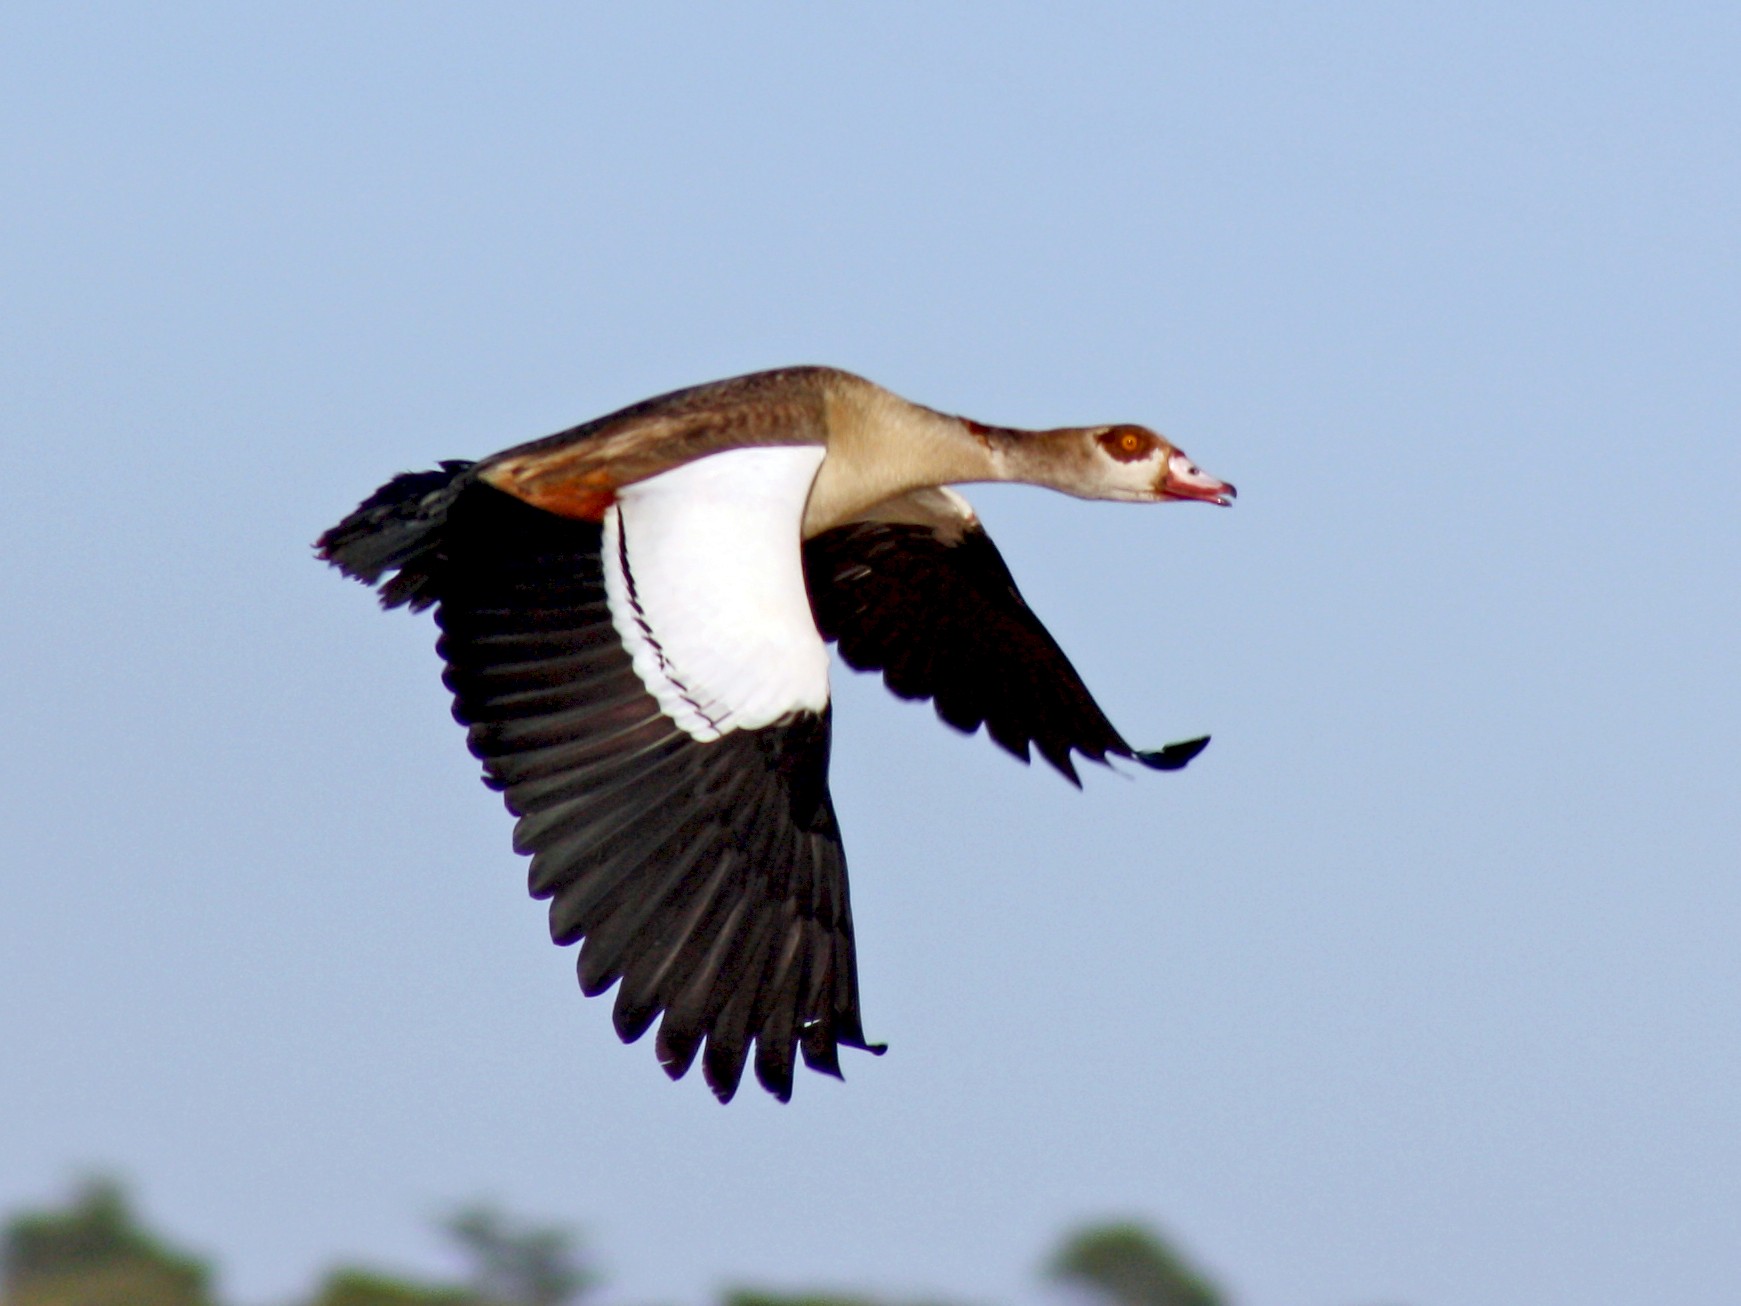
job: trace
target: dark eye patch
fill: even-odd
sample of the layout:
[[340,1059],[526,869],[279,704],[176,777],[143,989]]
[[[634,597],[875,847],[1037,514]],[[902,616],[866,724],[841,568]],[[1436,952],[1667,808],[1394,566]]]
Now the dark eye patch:
[[1131,425],[1121,425],[1109,429],[1098,436],[1097,440],[1107,454],[1117,460],[1125,462],[1144,461],[1152,455],[1160,443],[1159,438],[1152,432],[1143,427]]

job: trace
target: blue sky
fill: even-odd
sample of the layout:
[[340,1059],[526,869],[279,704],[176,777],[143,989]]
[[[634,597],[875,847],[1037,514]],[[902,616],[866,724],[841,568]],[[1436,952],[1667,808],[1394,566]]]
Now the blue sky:
[[[429,1216],[478,1195],[586,1230],[620,1301],[695,1300],[725,1281],[1034,1302],[1033,1265],[1065,1224],[1115,1213],[1158,1221],[1247,1304],[1729,1302],[1741,1273],[1741,893],[1736,781],[1741,368],[1741,21],[1730,6],[1034,6],[374,6],[14,6],[0,55],[0,433],[11,474],[0,483],[0,849],[0,1209],[48,1199],[87,1166],[129,1175],[165,1226],[223,1257],[226,1289],[245,1302],[283,1300],[340,1255],[439,1271]],[[1002,424],[1143,421],[1241,488],[1236,509],[1110,507],[1008,486],[972,495],[1027,594],[1124,731],[1143,746],[1212,730],[1213,747],[1181,776],[1091,774],[1083,794],[851,676],[838,682],[834,787],[849,845],[867,1028],[891,1053],[850,1059],[844,1086],[808,1076],[786,1109],[748,1092],[726,1110],[610,1035],[607,1003],[582,1001],[445,705],[428,620],[390,614],[311,560],[308,543],[390,473],[505,447],[677,385],[798,361],[847,366],[921,402]]]

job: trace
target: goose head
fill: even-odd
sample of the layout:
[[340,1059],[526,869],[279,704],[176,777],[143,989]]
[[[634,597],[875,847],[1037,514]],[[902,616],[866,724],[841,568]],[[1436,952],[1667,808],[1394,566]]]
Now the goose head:
[[1136,424],[1117,425],[1032,432],[1008,432],[1001,449],[1015,478],[1043,484],[1080,498],[1149,503],[1194,500],[1229,507],[1236,494],[1235,487],[1202,471],[1188,455],[1153,430]]

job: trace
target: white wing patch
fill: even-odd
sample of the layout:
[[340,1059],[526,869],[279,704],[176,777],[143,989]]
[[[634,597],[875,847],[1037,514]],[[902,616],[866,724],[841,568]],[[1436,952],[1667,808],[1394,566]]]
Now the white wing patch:
[[828,701],[828,653],[814,623],[803,573],[800,528],[808,493],[826,451],[817,445],[734,449],[702,458],[622,489],[603,519],[604,573],[611,618],[638,675],[668,717],[698,741],[711,741],[735,729],[757,729],[797,710],[821,711]]

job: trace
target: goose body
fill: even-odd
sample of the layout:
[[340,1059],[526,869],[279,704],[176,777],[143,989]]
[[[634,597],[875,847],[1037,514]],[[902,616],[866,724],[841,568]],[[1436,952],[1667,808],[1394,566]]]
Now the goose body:
[[968,732],[983,724],[996,742],[1027,761],[1031,746],[1076,784],[1072,753],[1176,770],[1203,748],[1207,738],[1142,753],[1117,733],[1024,600],[969,505],[949,484],[1018,480],[1093,499],[1229,502],[1234,493],[1149,429],[1126,425],[1027,431],[986,425],[915,405],[849,372],[792,367],[681,390],[487,458],[393,478],[316,543],[321,558],[380,590],[383,606],[435,607],[447,687],[488,784],[504,793],[535,897],[549,899],[551,934],[560,945],[580,941],[579,979],[589,996],[616,985],[615,1029],[631,1042],[659,1021],[657,1056],[674,1079],[697,1059],[721,1101],[734,1095],[753,1044],[756,1077],[781,1101],[790,1097],[795,1060],[837,1076],[840,1046],[881,1052],[862,1031],[844,856],[827,784],[830,725],[827,643],[857,670],[879,670],[897,696],[932,699],[941,718]]

